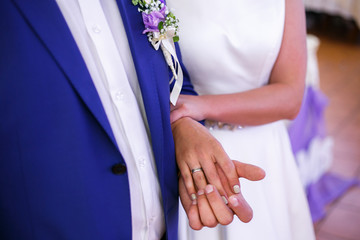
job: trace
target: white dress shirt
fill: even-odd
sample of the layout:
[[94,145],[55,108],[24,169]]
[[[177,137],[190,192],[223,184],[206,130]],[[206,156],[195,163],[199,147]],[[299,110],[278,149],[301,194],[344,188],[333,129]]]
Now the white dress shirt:
[[[149,133],[140,90],[126,35],[120,14],[115,0],[56,0],[59,7],[79,48],[99,95],[109,121],[117,143],[126,163],[129,178],[132,220],[132,229],[133,239],[160,239],[165,231],[165,225],[160,188],[155,164],[150,142]],[[137,11],[135,5],[133,11]]]

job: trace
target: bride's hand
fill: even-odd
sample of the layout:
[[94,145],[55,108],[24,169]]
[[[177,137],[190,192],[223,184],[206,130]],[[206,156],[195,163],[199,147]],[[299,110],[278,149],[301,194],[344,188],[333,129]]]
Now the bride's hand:
[[[189,220],[189,226],[195,230],[200,230],[203,226],[214,227],[219,223],[222,225],[227,225],[231,223],[233,219],[234,212],[240,220],[244,222],[249,222],[252,217],[252,210],[243,197],[241,193],[237,194],[232,194],[227,183],[225,175],[218,165],[217,169],[224,186],[230,196],[228,206],[224,203],[223,199],[217,190],[213,185],[207,185],[203,194],[200,195],[197,200],[192,200],[185,189],[184,180],[180,175],[179,182],[179,187],[180,199]],[[233,161],[236,167],[237,173],[240,177],[243,177],[249,180],[255,181],[263,179],[265,175],[264,171],[260,168],[253,165],[242,163],[237,161]]]
[[170,119],[171,123],[172,123],[183,117],[189,117],[197,121],[200,121],[205,119],[206,118],[205,114],[208,110],[207,111],[208,104],[204,101],[203,96],[200,96],[184,95],[183,94],[179,96],[176,106],[171,105],[171,110]]
[[[220,177],[222,183],[228,196],[229,196],[228,201],[228,205],[241,221],[245,222],[249,222],[252,218],[252,209],[247,203],[242,194],[241,191],[237,194],[233,194],[229,186],[226,175],[220,167],[216,165],[217,171]],[[257,181],[261,180],[265,177],[265,173],[263,169],[254,165],[248,164],[233,160],[237,173],[240,178],[244,178],[251,181]]]

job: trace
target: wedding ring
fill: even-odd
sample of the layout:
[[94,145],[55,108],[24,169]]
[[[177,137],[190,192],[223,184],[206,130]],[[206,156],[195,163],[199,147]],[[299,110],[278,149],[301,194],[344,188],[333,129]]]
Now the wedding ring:
[[192,174],[196,173],[194,172],[199,172],[204,170],[200,167],[198,168],[196,168],[191,170]]
[[225,204],[228,205],[228,201],[225,196],[221,196]]

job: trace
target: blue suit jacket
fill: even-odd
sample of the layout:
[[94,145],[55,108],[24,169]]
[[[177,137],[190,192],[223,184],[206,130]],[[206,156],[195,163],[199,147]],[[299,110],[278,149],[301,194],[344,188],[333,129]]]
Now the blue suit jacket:
[[[0,28],[2,32],[0,36],[0,239],[97,239],[131,239],[131,218],[128,179],[127,173],[116,175],[112,173],[111,168],[114,164],[125,164],[121,154],[116,146],[113,134],[98,95],[85,64],[63,17],[54,0],[0,0]],[[178,199],[177,176],[173,141],[169,119],[169,71],[161,52],[153,49],[142,32],[144,25],[136,7],[131,4],[131,0],[117,0],[128,37],[145,105],[162,193],[168,239],[177,239],[177,211]],[[191,94],[194,93],[185,72],[184,90]]]

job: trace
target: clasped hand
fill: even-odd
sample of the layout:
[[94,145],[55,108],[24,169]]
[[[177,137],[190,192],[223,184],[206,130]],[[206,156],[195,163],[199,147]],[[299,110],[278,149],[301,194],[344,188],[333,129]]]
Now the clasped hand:
[[[220,144],[209,132],[205,127],[196,121],[188,117],[183,117],[172,123],[172,128],[176,149],[176,157],[178,166],[180,170],[179,185],[179,189],[180,199],[189,219],[189,224],[193,229],[198,230],[205,226],[210,227],[214,227],[218,224],[226,225],[232,222],[234,214],[243,222],[249,222],[252,218],[252,209],[241,194],[239,177],[243,177],[249,180],[256,181],[264,178],[265,172],[260,168],[253,165],[243,163],[236,161],[232,161],[227,155]],[[192,173],[191,169],[201,169],[202,170]]]

